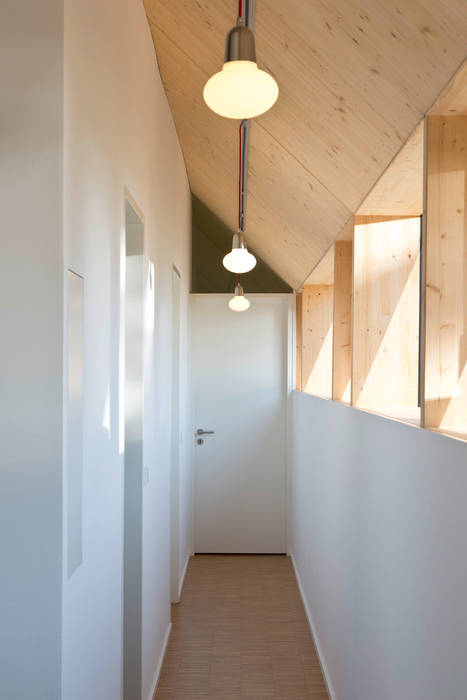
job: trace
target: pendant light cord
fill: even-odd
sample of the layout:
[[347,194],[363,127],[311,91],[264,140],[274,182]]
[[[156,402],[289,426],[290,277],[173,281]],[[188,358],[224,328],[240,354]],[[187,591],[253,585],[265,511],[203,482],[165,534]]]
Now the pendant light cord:
[[239,0],[238,5],[238,17],[241,18],[242,18],[243,5],[242,0]]
[[238,226],[239,230],[242,230],[241,203],[242,195],[241,189],[242,191],[242,121],[239,127],[239,158],[238,181]]

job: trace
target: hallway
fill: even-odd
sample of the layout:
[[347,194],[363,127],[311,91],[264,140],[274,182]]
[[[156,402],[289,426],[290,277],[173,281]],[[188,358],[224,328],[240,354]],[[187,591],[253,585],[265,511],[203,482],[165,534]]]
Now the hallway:
[[328,696],[295,578],[290,558],[279,555],[196,555],[190,559],[180,604],[172,606],[173,626],[155,700],[189,700],[215,698],[224,700],[240,698],[280,698],[284,700],[327,700]]

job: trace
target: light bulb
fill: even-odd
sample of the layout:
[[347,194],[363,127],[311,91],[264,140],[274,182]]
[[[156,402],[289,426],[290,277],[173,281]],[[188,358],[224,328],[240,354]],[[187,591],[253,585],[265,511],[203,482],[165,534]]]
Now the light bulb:
[[239,312],[247,310],[250,306],[250,302],[244,295],[243,287],[238,283],[236,286],[234,296],[229,300],[228,304],[231,310]]
[[254,255],[249,252],[246,246],[243,234],[240,232],[233,235],[232,247],[232,251],[224,256],[223,261],[224,267],[231,272],[238,274],[242,274],[248,272],[254,268],[256,264],[256,259]]
[[232,60],[225,63],[222,69],[208,80],[204,88],[203,95],[205,101],[209,108],[221,116],[233,119],[248,119],[261,115],[272,107],[278,98],[279,88],[274,78],[267,72],[258,68],[257,63],[249,60]]
[[254,268],[256,264],[256,260],[255,256],[248,252],[247,248],[238,248],[233,250],[223,257],[223,263],[224,267],[231,272],[241,274],[248,272]]
[[239,312],[247,310],[250,306],[250,301],[243,296],[233,296],[229,301],[229,305],[230,309]]

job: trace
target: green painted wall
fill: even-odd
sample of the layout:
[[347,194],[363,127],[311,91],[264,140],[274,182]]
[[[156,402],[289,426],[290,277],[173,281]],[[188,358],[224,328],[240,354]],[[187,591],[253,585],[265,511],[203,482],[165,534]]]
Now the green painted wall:
[[[204,205],[198,198],[192,195],[192,293],[232,293],[236,283],[236,276],[225,269],[222,264],[222,257],[231,250],[233,232]],[[265,263],[261,259],[254,250],[249,248],[257,258],[257,264],[251,272],[241,276],[241,282],[246,293],[289,293],[293,290]]]

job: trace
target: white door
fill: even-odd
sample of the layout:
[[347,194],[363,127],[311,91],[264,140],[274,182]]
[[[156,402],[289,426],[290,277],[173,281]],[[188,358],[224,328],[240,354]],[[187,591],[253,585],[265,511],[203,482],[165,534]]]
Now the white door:
[[[251,308],[245,312],[233,312],[228,307],[229,295],[192,295],[192,305],[194,418],[195,486],[195,553],[286,553],[286,409],[287,387],[288,314],[289,295],[251,295]],[[198,429],[210,431],[214,434],[196,435]]]

